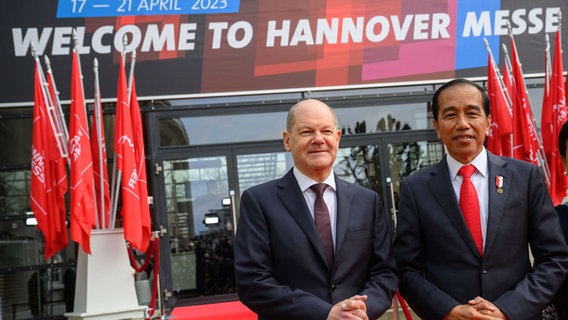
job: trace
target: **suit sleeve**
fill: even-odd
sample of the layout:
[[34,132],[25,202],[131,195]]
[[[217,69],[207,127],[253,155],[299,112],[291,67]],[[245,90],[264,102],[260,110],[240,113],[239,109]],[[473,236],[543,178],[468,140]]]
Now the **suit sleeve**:
[[568,248],[564,240],[559,220],[544,183],[544,177],[533,165],[529,177],[528,200],[528,240],[534,260],[533,270],[526,275],[512,290],[506,292],[493,302],[511,319],[526,319],[528,314],[540,315],[540,311],[549,304],[555,293],[559,288],[568,270]]

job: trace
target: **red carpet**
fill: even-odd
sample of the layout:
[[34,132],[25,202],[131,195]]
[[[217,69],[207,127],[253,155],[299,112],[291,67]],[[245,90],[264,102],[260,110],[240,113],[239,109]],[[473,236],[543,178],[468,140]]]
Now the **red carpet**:
[[175,307],[170,314],[172,320],[256,320],[258,316],[245,306],[239,301],[232,301],[230,302],[225,302],[209,304],[189,306]]

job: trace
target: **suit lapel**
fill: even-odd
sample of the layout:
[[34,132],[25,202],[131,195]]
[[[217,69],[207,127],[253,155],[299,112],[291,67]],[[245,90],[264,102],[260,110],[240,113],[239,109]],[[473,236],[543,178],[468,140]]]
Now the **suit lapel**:
[[277,184],[277,196],[295,221],[318,252],[322,260],[326,263],[326,259],[324,249],[313,219],[310,213],[304,197],[294,176],[292,169]]
[[[486,254],[490,253],[492,245],[493,244],[498,233],[497,230],[498,230],[508,197],[509,192],[512,186],[512,179],[509,171],[505,169],[506,161],[488,152],[489,166],[488,168],[489,198],[488,219],[484,253]],[[503,177],[503,182],[502,193],[498,192],[496,182],[497,175]]]
[[452,184],[446,159],[445,159],[436,164],[431,173],[432,177],[429,181],[429,185],[432,193],[449,219],[471,251],[477,255],[480,255],[463,217]]

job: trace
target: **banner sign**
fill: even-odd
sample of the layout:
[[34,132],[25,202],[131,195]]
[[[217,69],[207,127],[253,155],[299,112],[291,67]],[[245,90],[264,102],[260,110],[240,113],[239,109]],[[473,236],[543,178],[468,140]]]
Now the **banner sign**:
[[238,12],[240,0],[194,0],[192,1],[184,0],[87,0],[66,0],[58,2],[57,18],[97,17],[112,16],[129,16],[152,15],[183,14],[201,14],[224,13],[234,13]]
[[487,76],[487,43],[497,61],[503,62],[503,46],[510,47],[509,27],[514,37],[525,74],[542,74],[544,69],[545,38],[558,28],[562,10],[568,15],[568,1],[512,0],[497,1],[493,0],[313,0],[297,1],[263,0],[21,0],[2,2],[0,10],[1,63],[2,67],[0,106],[31,105],[33,100],[33,48],[43,58],[49,56],[62,101],[69,100],[71,52],[76,39],[81,60],[87,100],[93,97],[93,60],[99,60],[102,98],[109,99],[116,96],[116,82],[121,51],[128,52],[126,62],[130,62],[131,52],[136,51],[136,68],[137,90],[140,99],[164,99],[245,93],[379,85],[431,81],[460,77],[477,78]]

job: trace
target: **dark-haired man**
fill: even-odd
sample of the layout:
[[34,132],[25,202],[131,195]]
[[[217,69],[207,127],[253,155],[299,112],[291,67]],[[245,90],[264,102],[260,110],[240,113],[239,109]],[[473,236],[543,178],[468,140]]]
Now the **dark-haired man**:
[[[434,127],[447,152],[446,157],[437,164],[419,171],[405,179],[401,186],[397,232],[394,249],[400,273],[400,291],[414,311],[423,319],[542,319],[541,312],[549,303],[568,272],[568,248],[562,236],[557,217],[542,175],[537,167],[527,162],[495,156],[483,147],[491,123],[489,99],[483,89],[475,83],[464,79],[455,79],[441,86],[433,96],[432,106]],[[530,261],[529,247],[534,257],[534,266]]]

